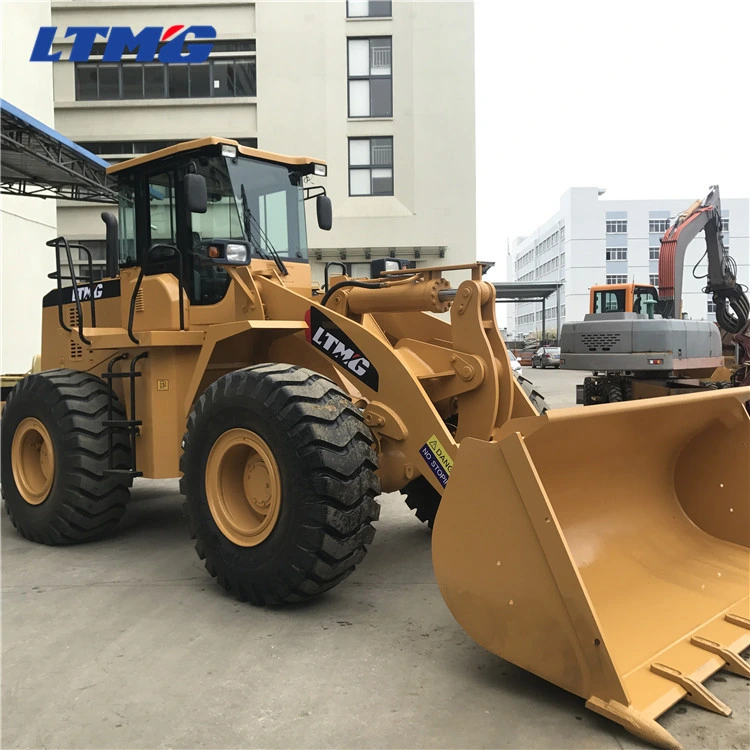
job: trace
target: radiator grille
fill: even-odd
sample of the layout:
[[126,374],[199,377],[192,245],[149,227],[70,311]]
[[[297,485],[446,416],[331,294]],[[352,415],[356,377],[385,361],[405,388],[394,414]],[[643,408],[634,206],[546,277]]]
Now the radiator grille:
[[591,352],[595,352],[600,351],[604,352],[609,351],[621,341],[621,335],[618,333],[597,333],[593,334],[581,334],[581,340],[584,346]]
[[135,312],[143,312],[145,309],[143,295],[143,290],[140,288],[136,296],[135,305]]
[[70,342],[70,359],[80,359],[82,356],[82,345],[78,341],[71,339]]
[[78,327],[79,321],[77,307],[73,305],[68,308],[68,326],[72,328],[74,327]]

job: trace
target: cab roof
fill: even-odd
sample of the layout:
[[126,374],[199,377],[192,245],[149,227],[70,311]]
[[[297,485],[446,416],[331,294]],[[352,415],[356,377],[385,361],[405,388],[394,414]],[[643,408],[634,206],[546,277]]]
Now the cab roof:
[[326,165],[323,160],[310,157],[293,157],[240,145],[237,141],[225,138],[210,136],[183,142],[109,166],[106,170],[107,174],[112,174],[126,170],[185,151],[191,151],[209,146],[225,144],[236,147],[240,154],[258,159],[295,166],[301,166],[315,164]]

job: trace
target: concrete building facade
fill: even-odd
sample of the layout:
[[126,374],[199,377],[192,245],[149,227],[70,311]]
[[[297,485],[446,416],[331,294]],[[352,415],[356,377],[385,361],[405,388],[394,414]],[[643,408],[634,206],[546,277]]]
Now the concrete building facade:
[[[605,191],[594,187],[570,188],[561,198],[559,211],[542,223],[529,236],[518,238],[512,243],[508,257],[508,278],[517,281],[559,282],[563,284],[559,299],[553,294],[546,303],[545,329],[550,332],[566,321],[581,320],[588,311],[590,287],[597,284],[635,282],[658,284],[658,262],[661,237],[672,219],[691,204],[695,198],[659,200],[606,200]],[[738,265],[737,275],[741,283],[750,284],[750,199],[722,197],[722,218],[724,242]],[[716,320],[711,298],[702,292],[706,281],[698,277],[706,275],[705,242],[702,232],[691,243],[686,254],[682,310],[692,319]],[[518,338],[542,330],[542,303],[517,303],[509,313],[508,329]]]
[[[3,195],[0,204],[0,235],[2,239],[0,275],[0,372],[24,373],[30,368],[33,356],[41,350],[41,298],[52,286],[47,274],[55,268],[53,251],[45,246],[46,241],[56,236],[56,209],[54,200]],[[0,5],[0,17],[2,60],[0,97],[49,126],[54,127],[53,82],[51,66],[28,62],[40,26],[50,26],[51,9],[49,0],[30,2],[4,0]]]
[[[218,36],[207,63],[188,65],[139,64],[131,54],[120,63],[106,63],[96,54],[87,63],[54,62],[55,113],[58,130],[111,162],[180,141],[208,135],[222,135],[268,151],[315,156],[328,161],[328,178],[319,179],[333,201],[334,227],[329,233],[318,230],[314,211],[308,210],[308,241],[314,278],[322,281],[324,263],[333,260],[347,262],[350,273],[369,275],[369,260],[381,257],[404,257],[420,265],[469,262],[475,260],[475,184],[473,4],[469,2],[387,2],[383,0],[355,0],[280,2],[273,0],[225,0],[140,3],[92,0],[52,0],[52,24],[58,27],[55,49],[66,50],[65,29],[69,26],[158,26],[211,24]],[[58,214],[60,233],[91,246],[103,258],[104,229],[99,217],[102,207],[61,203]]]

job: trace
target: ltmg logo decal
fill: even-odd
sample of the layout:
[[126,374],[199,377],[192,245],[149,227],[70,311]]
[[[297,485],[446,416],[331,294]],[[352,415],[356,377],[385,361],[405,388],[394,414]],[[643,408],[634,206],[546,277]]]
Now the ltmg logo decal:
[[453,465],[453,460],[449,455],[434,433],[420,450],[420,454],[424,459],[444,488],[450,476]]
[[173,25],[169,27],[146,27],[136,34],[131,27],[76,26],[67,28],[64,39],[73,38],[68,56],[64,58],[61,51],[51,52],[58,27],[40,27],[29,61],[50,62],[64,61],[79,62],[88,61],[92,54],[93,45],[101,38],[107,41],[101,58],[102,62],[120,62],[125,54],[135,54],[136,62],[152,62],[156,59],[162,63],[203,63],[209,56],[214,44],[200,40],[216,39],[217,33],[213,26],[195,25],[187,27],[183,25]]
[[306,314],[306,321],[308,325],[307,338],[310,343],[339,365],[345,368],[362,382],[376,392],[379,385],[379,376],[377,371],[370,361],[351,339],[330,319],[326,315],[316,308],[310,308]]

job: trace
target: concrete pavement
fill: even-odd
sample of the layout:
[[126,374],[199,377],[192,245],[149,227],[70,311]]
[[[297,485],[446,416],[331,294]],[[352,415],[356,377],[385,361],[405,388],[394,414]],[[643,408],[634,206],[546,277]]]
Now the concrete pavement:
[[[352,577],[328,594],[306,605],[269,610],[252,608],[227,596],[205,572],[186,533],[176,481],[139,481],[120,533],[107,541],[74,548],[46,548],[19,538],[2,513],[2,748],[641,748],[646,746],[615,725],[585,710],[583,701],[482,650],[463,633],[443,603],[431,569],[430,536],[396,494],[385,496],[377,534],[367,557]],[[682,702],[666,714],[661,721],[687,748],[746,748],[749,744],[749,681],[723,673],[706,685],[735,710],[727,719]],[[554,406],[573,403],[575,373],[524,370]]]

